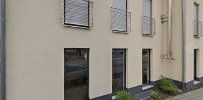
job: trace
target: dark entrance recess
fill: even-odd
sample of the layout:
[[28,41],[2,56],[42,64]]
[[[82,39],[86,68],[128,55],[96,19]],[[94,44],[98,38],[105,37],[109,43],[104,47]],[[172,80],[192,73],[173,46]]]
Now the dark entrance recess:
[[198,55],[198,50],[196,48],[194,51],[194,80],[197,80],[197,63],[198,57],[197,59]]
[[65,48],[64,51],[64,84],[64,88],[65,100],[89,100],[88,93],[89,74],[89,54],[89,49],[71,49]]
[[112,75],[113,73],[112,79],[113,77],[112,82],[113,80],[112,85],[112,91],[114,96],[118,91],[121,91],[126,89],[126,49],[113,49],[112,56]]

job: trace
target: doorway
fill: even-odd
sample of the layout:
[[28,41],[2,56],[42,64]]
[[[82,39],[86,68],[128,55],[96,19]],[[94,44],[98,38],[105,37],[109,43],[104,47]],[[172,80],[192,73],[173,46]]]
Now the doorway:
[[67,48],[65,49],[64,50],[64,88],[65,100],[89,100],[88,94],[89,82],[89,49],[71,49]]
[[142,84],[145,85],[150,85],[150,79],[151,81],[150,77],[151,79],[150,74],[150,72],[151,68],[150,70],[151,65],[150,56],[150,51],[152,50],[148,49],[143,49],[142,54]]
[[126,49],[113,49],[112,54],[112,92],[114,96],[117,92],[118,92],[126,89]]
[[198,80],[197,72],[198,70],[198,66],[199,58],[198,60],[199,56],[199,51],[200,50],[196,49],[194,51],[194,80]]

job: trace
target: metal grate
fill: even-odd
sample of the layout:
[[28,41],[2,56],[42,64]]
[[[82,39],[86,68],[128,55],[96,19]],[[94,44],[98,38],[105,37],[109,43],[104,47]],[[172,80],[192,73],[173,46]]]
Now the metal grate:
[[116,8],[111,7],[113,8],[111,8],[112,14],[112,31],[115,32],[127,33],[131,31],[131,12],[130,12]]
[[144,16],[142,16],[142,34],[145,36],[151,36],[155,35],[155,31],[156,33],[155,28],[155,19],[150,17]]
[[64,0],[64,23],[65,25],[78,27],[91,28],[93,25],[93,20],[92,22],[93,16],[93,12],[92,10],[93,6],[93,2],[92,2],[88,0]]
[[193,35],[196,39],[197,38],[201,37],[202,35],[202,22],[197,20],[194,20],[193,25],[194,25],[193,28],[194,26],[193,30],[194,28]]

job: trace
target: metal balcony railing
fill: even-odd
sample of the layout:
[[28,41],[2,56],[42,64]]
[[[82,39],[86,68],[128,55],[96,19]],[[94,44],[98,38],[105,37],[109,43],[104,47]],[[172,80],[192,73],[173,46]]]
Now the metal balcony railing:
[[131,31],[131,12],[130,12],[123,10],[111,7],[113,8],[111,8],[112,14],[112,31],[115,32],[127,33]]
[[155,34],[155,19],[150,17],[144,16],[142,16],[142,32],[143,36],[154,36]]
[[193,25],[194,25],[193,28],[194,26],[193,30],[194,28],[193,35],[195,38],[200,38],[202,35],[202,22],[197,20],[194,20]]
[[88,0],[64,0],[64,24],[69,26],[76,27],[91,28],[93,25],[93,2],[92,2]]

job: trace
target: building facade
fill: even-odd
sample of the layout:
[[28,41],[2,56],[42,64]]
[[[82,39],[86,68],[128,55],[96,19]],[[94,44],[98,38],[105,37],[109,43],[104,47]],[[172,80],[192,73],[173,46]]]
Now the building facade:
[[160,80],[161,76],[165,76],[172,79],[179,87],[185,90],[189,90],[199,83],[203,81],[203,63],[200,61],[203,59],[202,30],[202,24],[203,18],[202,14],[203,4],[203,0],[51,0],[5,0],[1,0],[1,25],[2,47],[1,61],[2,65],[1,78],[1,94],[2,100],[81,100],[85,99],[102,100],[110,100],[114,97],[115,93],[122,90],[126,90],[134,94],[143,99],[148,97],[155,84]]

